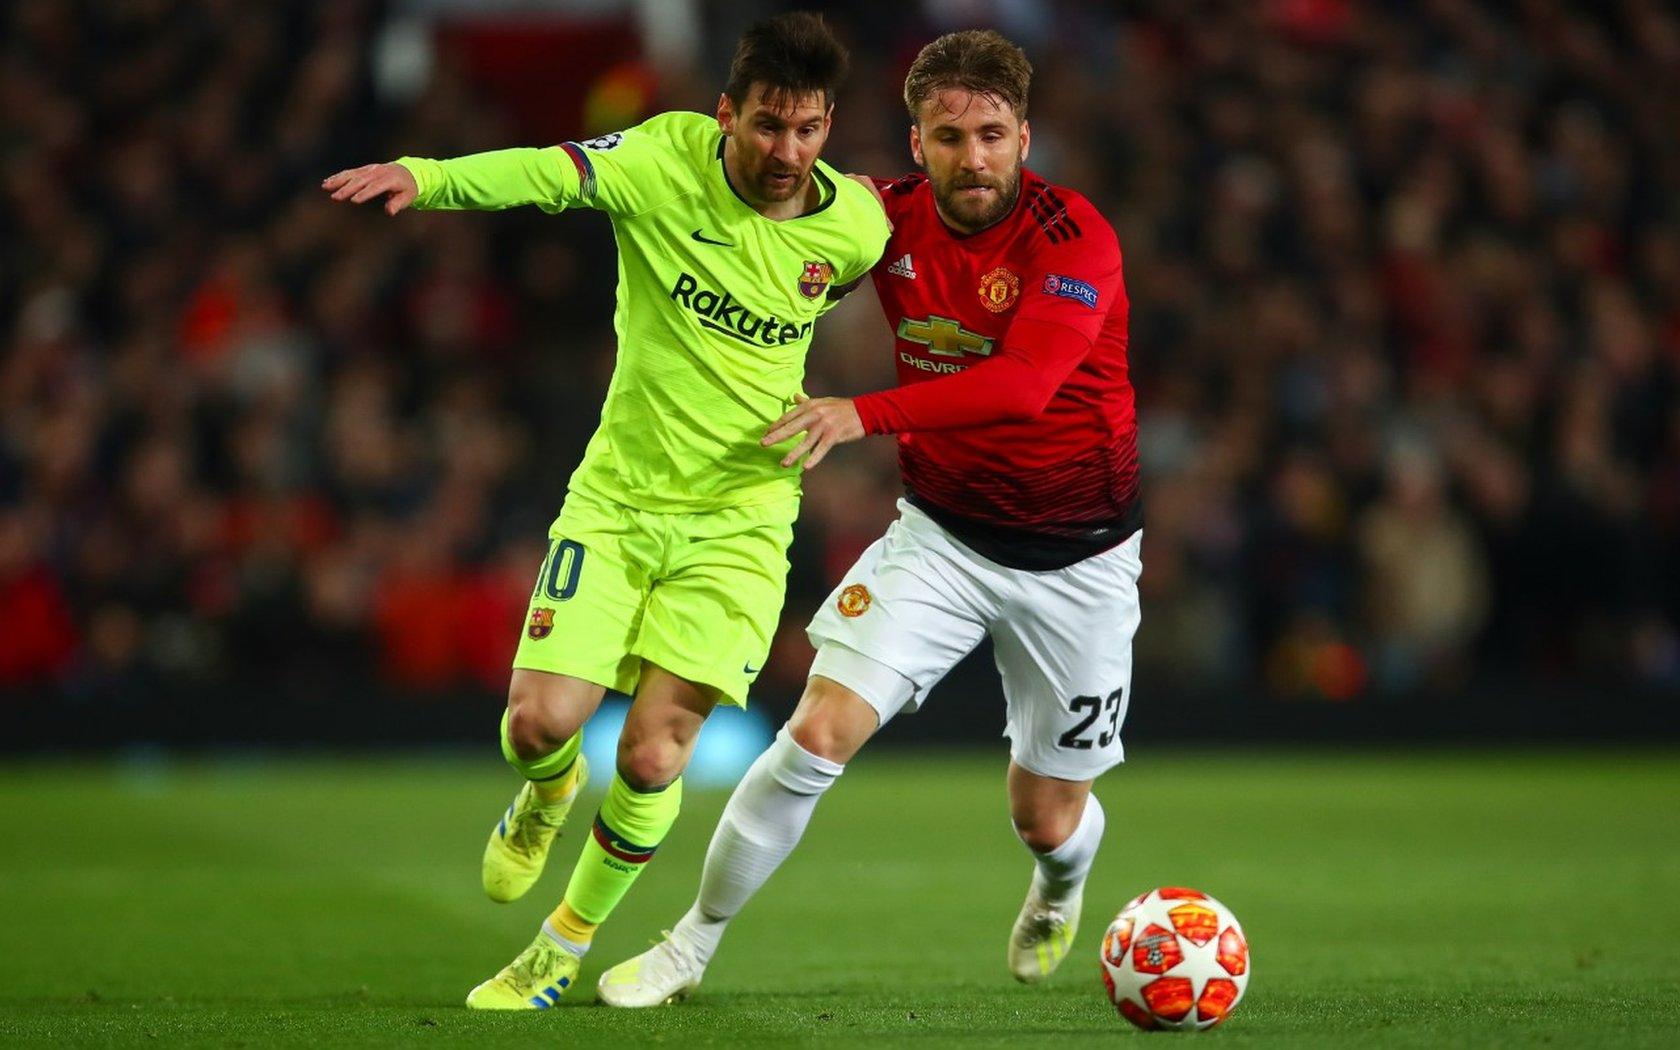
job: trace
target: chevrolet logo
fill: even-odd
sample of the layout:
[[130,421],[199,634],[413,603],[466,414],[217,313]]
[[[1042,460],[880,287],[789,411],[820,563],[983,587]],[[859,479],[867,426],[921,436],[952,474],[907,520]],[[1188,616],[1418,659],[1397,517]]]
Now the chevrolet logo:
[[927,346],[932,354],[951,357],[961,357],[966,353],[989,357],[993,347],[993,340],[962,328],[956,320],[931,315],[925,322],[902,319],[897,331],[898,338]]

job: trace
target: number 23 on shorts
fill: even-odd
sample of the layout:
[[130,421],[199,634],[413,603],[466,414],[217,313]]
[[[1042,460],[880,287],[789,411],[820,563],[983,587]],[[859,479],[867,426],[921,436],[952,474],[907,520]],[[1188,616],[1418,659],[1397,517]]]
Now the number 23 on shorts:
[[1106,723],[1095,739],[1095,746],[1099,749],[1107,749],[1117,737],[1119,728],[1119,717],[1123,706],[1124,686],[1112,691],[1104,698],[1092,695],[1076,696],[1068,702],[1069,709],[1076,716],[1086,712],[1080,720],[1058,738],[1057,745],[1062,748],[1077,750],[1091,750],[1094,739],[1088,734],[1101,715],[1107,714]]

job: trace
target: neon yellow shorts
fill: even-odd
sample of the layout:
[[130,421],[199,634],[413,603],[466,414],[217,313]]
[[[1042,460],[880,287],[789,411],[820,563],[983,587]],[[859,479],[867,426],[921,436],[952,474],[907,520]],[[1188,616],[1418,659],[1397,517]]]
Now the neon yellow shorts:
[[722,701],[745,706],[747,691],[765,661],[779,619],[788,567],[786,552],[792,536],[791,515],[783,508],[744,507],[701,513],[664,514],[645,511],[573,491],[550,529],[549,550],[540,570],[513,667],[570,675],[633,695],[644,659],[719,692]]

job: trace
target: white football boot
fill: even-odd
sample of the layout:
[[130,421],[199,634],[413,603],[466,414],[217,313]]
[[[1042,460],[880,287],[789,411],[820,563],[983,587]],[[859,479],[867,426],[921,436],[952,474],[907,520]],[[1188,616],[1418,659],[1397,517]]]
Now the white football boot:
[[1043,980],[1053,973],[1067,955],[1076,936],[1082,903],[1082,887],[1069,901],[1057,906],[1050,906],[1040,894],[1035,879],[1012,930],[1007,951],[1008,966],[1015,978],[1024,983],[1035,983]]
[[598,999],[612,1007],[635,1008],[651,1007],[679,1001],[687,997],[700,984],[705,967],[690,951],[673,938],[670,931],[664,931],[664,937],[650,949],[603,972],[598,981]]

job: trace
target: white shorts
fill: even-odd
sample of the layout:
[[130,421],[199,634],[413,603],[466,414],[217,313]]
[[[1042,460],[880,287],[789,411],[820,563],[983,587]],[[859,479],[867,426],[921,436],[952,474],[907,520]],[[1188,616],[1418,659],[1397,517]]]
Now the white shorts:
[[807,635],[819,652],[811,670],[850,688],[876,709],[883,725],[901,710],[915,711],[931,688],[989,633],[1007,702],[1005,731],[1014,761],[1034,774],[1068,780],[1091,780],[1124,759],[1119,732],[1128,706],[1132,664],[1131,643],[1139,623],[1140,531],[1113,549],[1058,570],[1035,572],[1004,567],[965,548],[925,513],[901,499],[901,516],[858,560],[810,624]]

